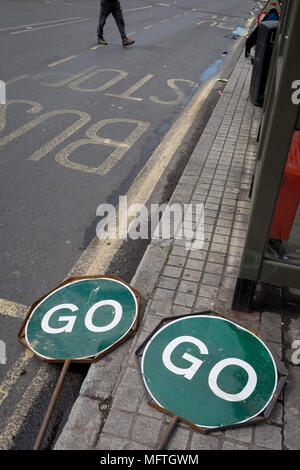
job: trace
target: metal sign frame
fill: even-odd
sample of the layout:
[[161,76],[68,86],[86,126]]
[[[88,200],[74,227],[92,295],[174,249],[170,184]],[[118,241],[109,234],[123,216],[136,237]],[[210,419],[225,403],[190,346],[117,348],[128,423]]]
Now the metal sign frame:
[[[40,360],[50,363],[58,363],[62,362],[63,366],[46,412],[45,416],[34,445],[34,450],[40,449],[57,400],[66,374],[71,363],[90,363],[98,361],[118,346],[124,342],[135,333],[138,327],[140,311],[141,298],[139,292],[137,291],[125,282],[117,277],[112,275],[94,275],[92,276],[72,277],[62,282],[52,290],[33,303],[28,313],[18,334],[19,340],[37,356]],[[97,354],[83,359],[52,359],[39,355],[27,342],[25,333],[27,325],[34,310],[49,296],[58,290],[80,280],[96,280],[98,279],[105,279],[117,281],[127,287],[131,292],[135,298],[136,302],[136,309],[135,318],[129,330],[122,337],[109,347]]]
[[229,321],[242,328],[247,330],[258,338],[262,343],[267,344],[259,332],[253,329],[249,328],[248,329],[229,318],[224,315],[221,315],[212,311],[206,311],[185,315],[173,317],[168,317],[162,320],[157,326],[143,342],[136,351],[136,358],[146,394],[148,404],[162,412],[172,417],[171,423],[158,448],[162,450],[168,441],[170,436],[178,422],[180,421],[188,425],[194,429],[204,434],[215,432],[222,430],[231,429],[264,422],[269,419],[280,394],[286,381],[288,374],[287,370],[274,351],[268,346],[267,349],[269,349],[274,360],[277,372],[277,382],[276,387],[270,400],[260,414],[248,420],[235,424],[210,428],[198,426],[162,407],[157,404],[148,391],[143,379],[142,368],[142,356],[147,345],[153,336],[160,330],[169,323],[184,318],[190,318],[198,315],[217,317]]
[[111,279],[119,282],[132,291],[136,299],[137,307],[136,317],[129,331],[118,341],[104,351],[96,355],[81,359],[71,359],[71,363],[87,363],[96,362],[103,357],[120,344],[124,342],[136,332],[138,324],[139,318],[141,298],[139,292],[137,291],[125,282],[117,277],[112,275],[95,275],[91,276],[72,277],[66,280],[61,283],[53,289],[33,303],[28,313],[18,334],[18,339],[40,359],[46,362],[53,362],[55,363],[64,362],[65,359],[54,359],[46,358],[40,355],[31,348],[26,339],[25,330],[26,330],[26,326],[34,310],[49,296],[58,290],[71,284],[77,281],[84,280]]

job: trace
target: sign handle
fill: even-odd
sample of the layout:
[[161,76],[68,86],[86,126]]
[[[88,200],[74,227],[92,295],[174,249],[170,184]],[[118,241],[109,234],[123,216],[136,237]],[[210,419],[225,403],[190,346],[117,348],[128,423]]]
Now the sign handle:
[[156,449],[157,450],[164,450],[175,429],[179,420],[179,417],[176,415],[174,415],[166,431],[158,445]]
[[64,364],[59,377],[54,391],[50,402],[47,409],[43,422],[38,434],[33,450],[39,450],[41,445],[49,423],[55,405],[61,388],[63,383],[64,378],[72,360],[64,360]]

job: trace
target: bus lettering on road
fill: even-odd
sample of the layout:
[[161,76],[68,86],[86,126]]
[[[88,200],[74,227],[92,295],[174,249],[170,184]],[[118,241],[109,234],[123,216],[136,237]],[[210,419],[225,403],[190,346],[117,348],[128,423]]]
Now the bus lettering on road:
[[[151,124],[146,122],[128,119],[105,119],[93,125],[86,133],[87,138],[78,140],[71,143],[55,156],[57,162],[66,167],[85,172],[103,175],[108,174],[113,167],[117,164],[132,146],[142,135],[149,128]],[[108,156],[106,160],[97,167],[91,167],[84,164],[71,161],[69,157],[77,149],[85,145],[92,145],[90,144],[108,146],[116,149]],[[124,123],[134,125],[134,128],[123,141],[119,141],[98,136],[98,131],[106,126]]]

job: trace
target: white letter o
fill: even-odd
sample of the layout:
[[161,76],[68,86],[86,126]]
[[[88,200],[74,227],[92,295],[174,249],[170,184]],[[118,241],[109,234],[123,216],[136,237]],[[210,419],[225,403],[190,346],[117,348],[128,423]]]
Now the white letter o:
[[[211,370],[208,379],[208,383],[210,388],[215,395],[227,401],[234,402],[245,400],[252,394],[256,386],[257,382],[257,376],[255,371],[251,365],[244,361],[236,358],[228,358],[218,362]],[[248,376],[248,381],[246,385],[241,392],[236,394],[232,394],[225,392],[219,388],[217,384],[217,380],[220,373],[224,368],[231,365],[236,365],[241,367],[247,372]]]
[[[86,315],[85,320],[85,325],[90,331],[97,332],[104,332],[113,329],[120,321],[123,313],[121,304],[119,302],[112,300],[104,300],[96,303],[89,309]],[[111,305],[115,310],[115,315],[113,320],[108,325],[104,326],[96,326],[92,323],[94,312],[99,308],[107,305]]]

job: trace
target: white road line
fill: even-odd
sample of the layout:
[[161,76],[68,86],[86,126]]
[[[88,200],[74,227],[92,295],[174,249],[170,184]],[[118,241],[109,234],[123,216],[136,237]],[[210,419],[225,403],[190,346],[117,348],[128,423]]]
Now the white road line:
[[125,13],[133,12],[142,10],[151,8],[154,6],[150,5],[148,6],[140,7],[129,9],[124,10]]
[[22,25],[4,28],[1,28],[0,31],[1,32],[5,31],[18,29],[35,26],[38,26],[46,24],[56,23],[66,21],[70,21],[80,19],[83,17],[73,17],[71,18],[67,18],[54,20],[36,23]]
[[43,29],[46,29],[59,26],[66,25],[78,22],[86,21],[90,19],[91,18],[82,18],[84,19],[73,20],[75,21],[70,21],[62,23],[52,25],[44,26],[36,28],[28,29],[20,31],[16,31],[9,34],[13,35],[20,34],[28,32],[31,32]]
[[79,56],[75,55],[72,55],[74,56],[70,56],[55,62],[47,65],[49,66],[47,67],[53,67],[62,63],[64,63],[73,59]]

